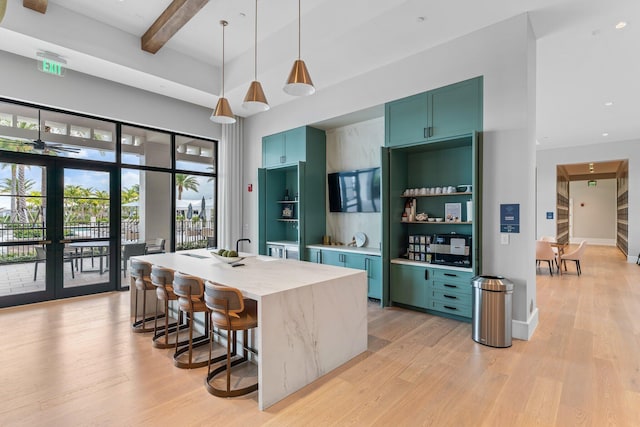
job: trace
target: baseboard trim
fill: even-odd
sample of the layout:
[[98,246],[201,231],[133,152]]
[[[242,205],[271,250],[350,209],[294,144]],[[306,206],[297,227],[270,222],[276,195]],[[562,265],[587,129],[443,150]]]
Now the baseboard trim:
[[512,320],[512,337],[517,339],[524,340],[529,340],[537,327],[539,318],[538,315],[538,310],[536,307],[531,314],[526,322],[516,320]]

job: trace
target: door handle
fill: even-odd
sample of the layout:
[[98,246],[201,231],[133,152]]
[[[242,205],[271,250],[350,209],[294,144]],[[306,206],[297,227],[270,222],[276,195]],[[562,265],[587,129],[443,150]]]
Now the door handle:
[[50,240],[45,240],[37,242],[37,244],[42,245],[52,244],[51,243],[53,242]]
[[[68,239],[63,239],[58,242],[64,244],[68,243],[71,243],[72,241]],[[51,243],[50,241],[49,243]]]

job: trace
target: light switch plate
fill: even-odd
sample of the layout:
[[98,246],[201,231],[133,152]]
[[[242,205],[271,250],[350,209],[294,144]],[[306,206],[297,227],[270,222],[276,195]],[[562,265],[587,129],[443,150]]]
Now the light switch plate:
[[509,243],[509,234],[507,233],[501,233],[501,244],[504,245],[508,245]]

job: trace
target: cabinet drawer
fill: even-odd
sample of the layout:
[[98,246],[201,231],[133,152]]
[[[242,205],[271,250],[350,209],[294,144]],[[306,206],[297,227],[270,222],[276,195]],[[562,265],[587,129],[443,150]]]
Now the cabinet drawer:
[[467,283],[471,287],[471,280],[474,276],[472,272],[463,272],[454,270],[434,269],[433,274],[433,278],[436,280],[448,281],[458,283]]
[[446,292],[450,292],[463,295],[471,295],[472,291],[472,287],[470,282],[459,281],[455,280],[450,280],[434,279],[432,282],[432,286],[435,291]]
[[443,302],[439,300],[433,299],[431,303],[431,309],[438,311],[469,318],[472,316],[471,306],[449,301]]
[[456,305],[471,306],[471,293],[466,293],[454,292],[438,290],[432,290],[432,299],[445,303],[450,303]]

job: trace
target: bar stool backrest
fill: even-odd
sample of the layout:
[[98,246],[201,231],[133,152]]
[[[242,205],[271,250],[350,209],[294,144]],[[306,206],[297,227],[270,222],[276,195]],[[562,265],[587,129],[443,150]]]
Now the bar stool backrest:
[[151,282],[156,288],[157,294],[159,298],[164,299],[169,297],[168,291],[172,291],[173,287],[174,271],[170,269],[155,265],[153,265],[150,273]]
[[239,318],[238,313],[242,313],[245,309],[243,296],[240,290],[232,287],[224,286],[211,282],[207,282],[205,288],[205,303],[209,309],[229,316]]
[[135,279],[135,285],[137,289],[142,291],[146,290],[153,289],[150,278],[151,270],[152,265],[150,263],[138,260],[132,260],[131,263],[130,275]]
[[193,302],[195,301],[202,300],[204,292],[204,285],[202,279],[195,276],[184,274],[179,272],[175,272],[173,282],[173,291],[179,298],[179,305],[184,309],[188,311],[193,311]]

